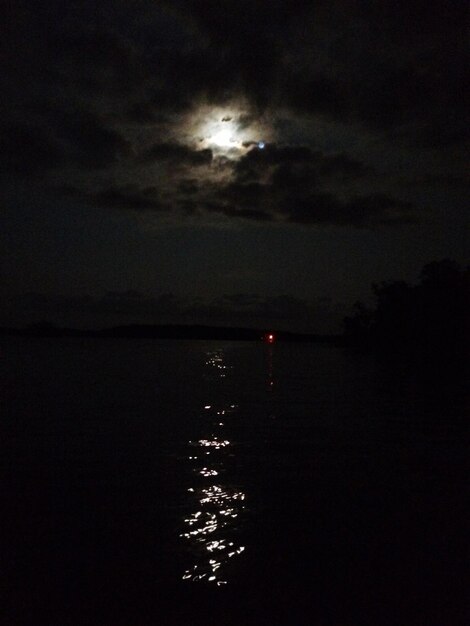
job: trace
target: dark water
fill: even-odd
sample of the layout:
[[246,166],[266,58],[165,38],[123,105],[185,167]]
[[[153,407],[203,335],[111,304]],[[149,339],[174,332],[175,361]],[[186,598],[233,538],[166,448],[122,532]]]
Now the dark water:
[[2,498],[1,623],[28,625],[129,625],[253,624],[333,626],[352,625],[443,626],[468,623],[468,572],[465,507],[466,491],[463,385],[425,378],[407,369],[379,367],[366,357],[351,356],[335,348],[312,345],[116,340],[13,340],[0,343],[1,409],[0,457]]

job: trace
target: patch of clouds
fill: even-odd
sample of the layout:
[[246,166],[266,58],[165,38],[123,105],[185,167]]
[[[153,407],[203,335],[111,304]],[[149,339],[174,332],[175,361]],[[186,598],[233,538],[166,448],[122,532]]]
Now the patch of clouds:
[[[404,225],[425,218],[426,213],[415,209],[395,165],[404,162],[413,168],[414,200],[432,180],[453,186],[449,172],[462,170],[465,138],[466,8],[463,3],[421,2],[417,0],[386,0],[373,7],[341,0],[332,3],[278,2],[151,2],[145,0],[134,5],[103,0],[100,4],[49,2],[45,5],[18,0],[4,9],[4,53],[0,60],[1,90],[1,171],[8,177],[41,180],[60,191],[71,186],[85,203],[108,208],[154,211],[163,214],[173,211],[175,220],[191,215],[203,219],[217,213],[233,220],[343,225],[357,227]],[[210,145],[222,126],[234,128],[234,146]],[[370,149],[373,141],[382,147],[383,158],[376,165]],[[426,171],[430,153],[443,155],[433,172]]]

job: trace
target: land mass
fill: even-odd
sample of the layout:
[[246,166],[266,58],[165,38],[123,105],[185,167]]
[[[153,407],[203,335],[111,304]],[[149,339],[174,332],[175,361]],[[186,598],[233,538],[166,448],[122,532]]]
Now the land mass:
[[25,328],[0,328],[0,336],[45,337],[67,337],[124,338],[184,339],[189,340],[223,340],[256,341],[263,340],[268,332],[273,335],[275,341],[308,342],[314,342],[339,345],[342,341],[342,335],[329,335],[298,333],[275,330],[197,325],[125,325],[101,329],[86,329],[64,328],[44,323],[32,325]]

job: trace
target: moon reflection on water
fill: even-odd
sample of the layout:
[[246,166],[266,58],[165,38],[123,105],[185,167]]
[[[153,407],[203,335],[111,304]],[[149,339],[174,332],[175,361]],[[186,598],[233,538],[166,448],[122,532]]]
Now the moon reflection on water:
[[[239,411],[236,403],[223,406],[207,403],[200,409],[200,416],[208,434],[195,441],[188,441],[190,469],[195,485],[188,489],[188,507],[192,511],[184,516],[184,530],[179,536],[188,543],[188,547],[193,563],[183,572],[182,579],[190,582],[205,581],[221,586],[227,584],[227,573],[229,562],[238,557],[245,551],[245,546],[241,545],[236,532],[243,520],[246,494],[239,486],[230,483],[228,458],[234,456],[234,443],[223,435],[225,420]],[[223,349],[207,353],[206,367],[210,369],[211,377],[217,381],[225,378],[230,367],[224,363]]]

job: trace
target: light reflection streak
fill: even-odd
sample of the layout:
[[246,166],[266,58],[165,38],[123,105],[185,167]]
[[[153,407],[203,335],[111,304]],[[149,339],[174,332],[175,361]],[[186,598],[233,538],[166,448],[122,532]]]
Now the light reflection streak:
[[[226,378],[227,374],[229,370],[233,369],[233,367],[225,364],[224,361],[223,351],[219,350],[217,351],[209,352],[206,354],[207,358],[205,365],[213,370],[215,370],[217,378]],[[204,409],[211,408],[209,404]]]
[[[197,476],[197,484],[187,490],[192,511],[183,518],[184,527],[180,537],[189,543],[195,563],[184,571],[181,579],[191,582],[204,581],[219,586],[227,584],[226,570],[229,562],[241,555],[246,548],[236,540],[236,531],[243,520],[246,495],[240,488],[229,483],[216,483],[208,482],[216,477],[220,480],[220,474],[228,474],[228,460],[233,458],[234,442],[211,433],[209,436],[203,436],[196,441],[189,441],[190,448],[200,448],[200,455],[190,454],[186,457],[190,463],[192,476]],[[226,424],[217,420],[223,415],[226,420],[238,412],[238,405],[232,404],[217,406],[209,402],[201,406],[201,416],[205,420],[201,423],[212,429]],[[217,378],[223,378],[231,367],[224,365],[223,350],[207,353],[206,367],[214,368],[219,373]]]
[[273,361],[273,345],[269,344],[266,357],[267,359],[267,385],[269,391],[273,391],[274,384]]
[[218,472],[217,471],[213,469],[209,469],[205,467],[198,472],[203,476],[208,477],[213,476],[217,476],[218,474]]
[[216,436],[215,438],[211,440],[203,439],[199,440],[198,444],[201,446],[206,447],[213,447],[217,449],[219,449],[230,445],[230,441],[226,440],[219,440]]

